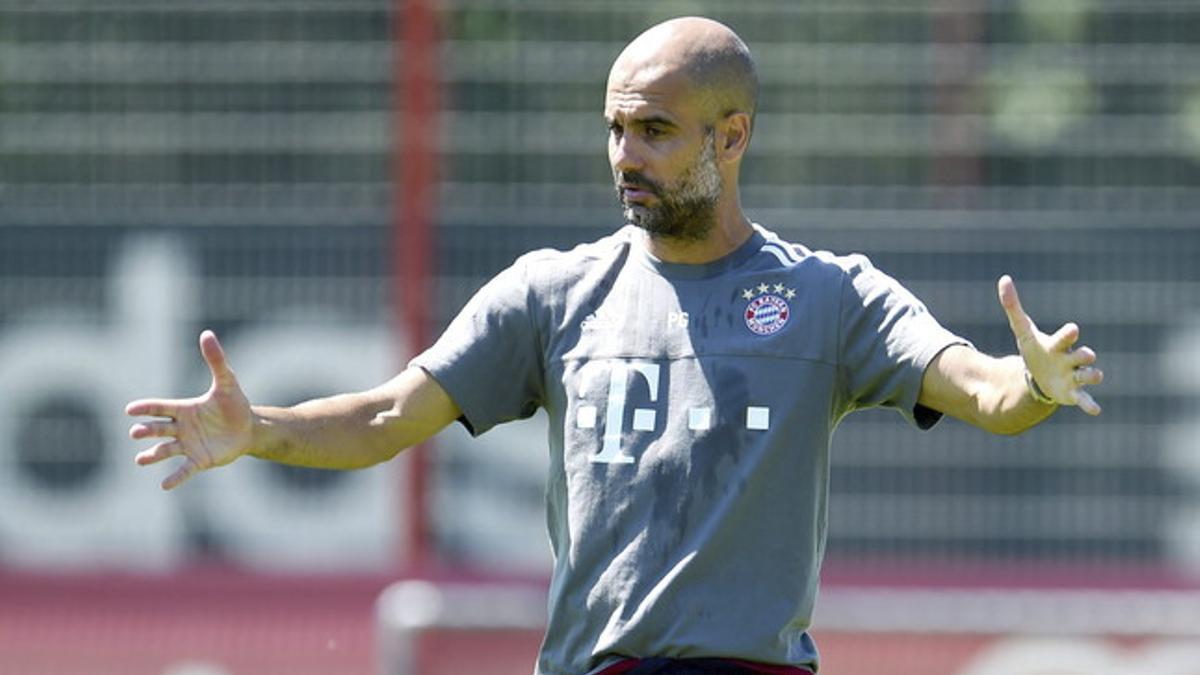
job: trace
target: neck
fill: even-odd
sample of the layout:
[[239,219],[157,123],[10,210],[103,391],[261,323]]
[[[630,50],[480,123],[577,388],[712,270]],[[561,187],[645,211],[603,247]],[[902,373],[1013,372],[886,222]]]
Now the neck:
[[736,205],[724,213],[719,210],[713,227],[704,238],[696,240],[654,235],[643,232],[643,242],[650,254],[662,262],[688,264],[703,264],[717,260],[731,253],[748,240],[754,232],[749,220],[741,210],[740,205]]

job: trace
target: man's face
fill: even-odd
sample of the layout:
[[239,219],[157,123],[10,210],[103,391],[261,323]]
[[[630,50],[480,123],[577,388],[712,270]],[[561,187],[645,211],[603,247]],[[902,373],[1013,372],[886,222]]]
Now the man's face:
[[722,182],[716,158],[715,135],[712,127],[704,124],[694,105],[695,98],[683,76],[670,74],[657,77],[636,76],[622,79],[614,73],[607,92],[605,115],[609,127],[608,150],[616,189],[626,220],[655,235],[689,241],[703,239],[715,224],[715,206],[721,194]]

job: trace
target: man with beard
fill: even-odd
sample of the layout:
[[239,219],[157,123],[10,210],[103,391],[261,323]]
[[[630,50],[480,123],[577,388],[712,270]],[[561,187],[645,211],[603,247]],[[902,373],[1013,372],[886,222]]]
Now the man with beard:
[[293,464],[331,468],[363,467],[384,461],[457,420],[475,434],[545,407],[550,419],[551,466],[547,493],[548,527],[555,558],[547,630],[536,671],[548,675],[601,673],[816,673],[818,655],[808,632],[825,540],[829,437],[844,414],[866,407],[890,406],[924,430],[946,413],[996,433],[1016,433],[1035,425],[1064,404],[1100,413],[1084,386],[1101,382],[1092,349],[1074,348],[1079,328],[1069,324],[1053,335],[1041,333],[1022,310],[1011,278],[1001,278],[998,292],[1021,354],[1003,358],[985,356],[940,326],[915,297],[860,256],[841,257],[791,244],[744,216],[738,197],[738,172],[753,129],[757,84],[750,52],[732,30],[705,18],[682,18],[656,25],[630,43],[611,68],[605,102],[609,158],[627,226],[601,240],[566,251],[530,252],[483,287],[434,345],[394,379],[372,390],[311,401],[289,408],[250,406],[211,331],[202,334],[199,346],[214,376],[211,391],[196,399],[134,401],[128,413],[166,418],[133,425],[132,437],[163,439],[136,459],[144,465],[181,455],[185,462],[163,484],[169,490],[196,473],[246,455]]

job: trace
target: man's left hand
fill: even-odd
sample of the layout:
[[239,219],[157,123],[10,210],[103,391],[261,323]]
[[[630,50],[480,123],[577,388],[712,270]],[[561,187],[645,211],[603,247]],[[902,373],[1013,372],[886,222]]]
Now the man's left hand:
[[1022,307],[1014,282],[1010,276],[1004,275],[998,281],[999,298],[1006,314],[1020,353],[1033,380],[1044,395],[1058,404],[1077,406],[1090,415],[1100,415],[1101,408],[1084,387],[1099,384],[1103,379],[1103,372],[1094,366],[1098,355],[1087,346],[1072,349],[1079,338],[1079,326],[1068,322],[1052,335],[1041,332]]

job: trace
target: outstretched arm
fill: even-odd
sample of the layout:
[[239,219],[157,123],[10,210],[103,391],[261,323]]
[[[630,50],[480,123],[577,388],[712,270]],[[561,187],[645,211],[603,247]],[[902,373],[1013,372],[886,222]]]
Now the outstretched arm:
[[145,399],[132,402],[125,408],[128,415],[162,418],[134,424],[129,431],[133,439],[158,439],[158,444],[136,455],[137,464],[148,465],[179,455],[185,460],[162,484],[163,489],[172,489],[198,472],[229,463],[244,455],[302,466],[344,469],[365,467],[390,459],[403,449],[419,444],[462,414],[440,385],[421,369],[411,368],[374,389],[308,401],[288,408],[250,405],[213,332],[205,330],[200,337],[200,351],[212,374],[212,386],[203,396],[186,399]]
[[1023,309],[1013,280],[1005,274],[998,282],[999,298],[1015,338],[1020,355],[1000,358],[984,355],[968,347],[956,346],[944,350],[926,369],[919,400],[922,405],[948,414],[995,433],[1012,434],[1020,433],[1044,420],[1060,405],[1074,405],[1091,415],[1099,415],[1101,410],[1084,386],[1100,384],[1104,373],[1094,366],[1098,355],[1088,347],[1073,348],[1079,337],[1079,327],[1069,322],[1052,335],[1042,333]]

